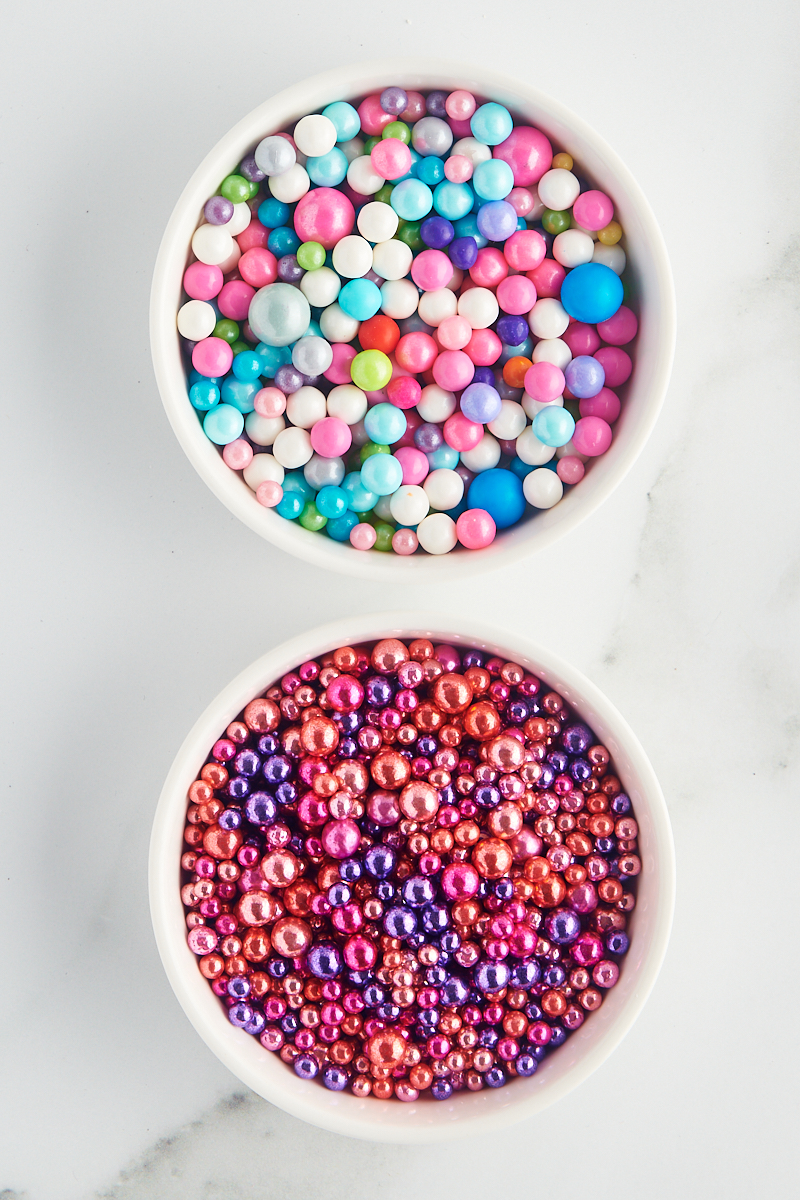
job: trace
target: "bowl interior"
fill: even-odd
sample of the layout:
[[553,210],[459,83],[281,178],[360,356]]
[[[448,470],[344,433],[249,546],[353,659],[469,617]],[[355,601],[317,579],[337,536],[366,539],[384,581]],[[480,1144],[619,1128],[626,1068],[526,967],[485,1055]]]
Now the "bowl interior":
[[[592,512],[620,482],[640,452],[652,428],[664,398],[672,362],[675,331],[674,300],[671,273],[662,235],[641,189],[614,151],[582,120],[535,89],[497,73],[437,60],[389,60],[338,68],[288,88],[254,110],[221,139],[189,181],[168,223],[157,259],[151,295],[151,342],[156,378],[170,422],[192,464],[219,499],[254,531],[294,555],[332,569],[371,578],[432,580],[454,572],[467,573],[507,563],[553,542]],[[464,87],[505,104],[515,116],[540,127],[558,148],[567,150],[597,185],[611,196],[624,231],[634,305],[641,311],[635,365],[610,449],[592,464],[583,480],[555,506],[500,534],[492,545],[480,551],[457,549],[445,556],[365,553],[306,530],[261,506],[240,476],[225,466],[216,447],[207,439],[188,397],[175,320],[191,236],[201,219],[204,202],[264,135],[289,126],[303,115],[338,99],[351,100],[389,82],[416,89]]]
[[[370,1140],[404,1142],[436,1142],[523,1120],[563,1096],[601,1064],[632,1025],[653,985],[666,950],[674,903],[674,852],[666,806],[653,770],[629,726],[601,692],[576,670],[529,641],[478,623],[458,620],[458,632],[422,613],[381,615],[336,622],[290,641],[250,665],[214,700],[189,734],[168,775],[157,809],[151,840],[150,891],[154,929],[163,964],[177,997],[201,1037],[234,1074],[258,1094],[296,1116],[335,1132]],[[629,924],[631,943],[619,980],[602,1005],[529,1079],[517,1078],[501,1089],[458,1093],[446,1102],[422,1101],[410,1104],[357,1098],[350,1093],[334,1093],[300,1080],[278,1057],[263,1049],[256,1039],[230,1025],[188,947],[179,883],[187,793],[220,730],[240,713],[244,705],[299,662],[345,644],[386,637],[429,637],[435,641],[477,646],[522,664],[563,696],[579,712],[610,751],[638,821],[642,871],[638,879],[638,901]]]

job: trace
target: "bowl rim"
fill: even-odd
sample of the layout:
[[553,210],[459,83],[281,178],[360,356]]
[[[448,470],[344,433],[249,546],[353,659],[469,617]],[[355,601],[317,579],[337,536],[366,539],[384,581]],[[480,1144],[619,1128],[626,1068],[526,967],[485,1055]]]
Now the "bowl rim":
[[[277,93],[242,118],[212,148],[194,172],[177,201],[165,229],[156,258],[150,296],[150,342],[155,377],[167,417],[189,461],[217,498],[252,530],[281,549],[315,565],[362,578],[415,582],[462,576],[512,563],[548,546],[582,522],[602,504],[626,476],[648,440],[665,398],[674,356],[676,325],[674,282],[663,236],[644,193],[617,153],[583,119],[541,91],[507,74],[444,58],[403,56],[348,64],[307,78]],[[593,465],[593,490],[568,494],[557,506],[508,531],[482,551],[457,550],[443,556],[364,553],[301,528],[259,505],[241,478],[223,464],[217,448],[208,441],[186,397],[185,378],[179,379],[180,358],[175,321],[189,238],[200,217],[205,198],[218,187],[220,172],[229,171],[266,129],[279,128],[297,113],[312,110],[333,99],[352,97],[393,78],[408,87],[447,84],[448,75],[456,86],[466,86],[546,114],[546,121],[530,115],[551,138],[556,128],[583,140],[596,161],[590,173],[596,176],[598,162],[611,174],[642,228],[657,287],[659,332],[646,403],[627,435]]]
[[[565,660],[522,635],[486,622],[459,617],[450,619],[421,610],[348,617],[322,625],[280,643],[245,668],[211,701],[184,740],[167,775],[154,815],[149,854],[149,897],[154,934],[164,969],[182,1009],[205,1043],[233,1074],[260,1096],[293,1115],[335,1133],[371,1141],[429,1144],[478,1134],[528,1118],[568,1094],[604,1062],[634,1024],[654,985],[667,950],[675,904],[675,853],[668,810],[654,770],[630,726],[599,688]],[[636,816],[646,820],[653,845],[641,854],[649,877],[655,879],[655,910],[644,955],[624,997],[602,1027],[597,1019],[610,1008],[610,999],[565,1045],[585,1046],[570,1067],[565,1057],[558,1073],[547,1074],[548,1065],[562,1061],[554,1054],[534,1076],[494,1092],[462,1093],[443,1104],[402,1104],[395,1101],[359,1100],[350,1093],[334,1093],[300,1080],[247,1034],[229,1024],[187,944],[184,910],[180,897],[180,870],[187,789],[220,731],[255,696],[299,662],[350,642],[365,642],[388,636],[430,636],[432,640],[477,646],[510,655],[532,668],[543,681],[563,692],[589,722],[617,759],[623,753],[637,780]]]

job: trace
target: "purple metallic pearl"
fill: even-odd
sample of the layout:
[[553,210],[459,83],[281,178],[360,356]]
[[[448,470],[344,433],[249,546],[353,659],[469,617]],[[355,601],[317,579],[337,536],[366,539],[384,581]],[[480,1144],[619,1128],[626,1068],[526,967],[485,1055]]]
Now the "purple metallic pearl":
[[502,403],[496,388],[486,383],[472,382],[462,393],[460,401],[460,409],[468,419],[474,422],[485,424],[494,420],[499,416],[502,408]]
[[383,90],[380,96],[380,106],[383,111],[394,116],[398,116],[404,112],[408,106],[408,96],[404,89],[397,86],[390,86]]
[[314,1079],[319,1071],[319,1066],[316,1060],[313,1056],[306,1054],[301,1054],[295,1058],[292,1065],[296,1074],[302,1078],[308,1080]]
[[464,653],[462,661],[464,669],[475,666],[482,667],[486,660],[486,656],[482,651],[470,649]]
[[498,1088],[504,1086],[507,1081],[507,1077],[501,1067],[496,1065],[484,1074],[484,1080],[487,1085],[492,1088]]
[[367,702],[371,707],[384,706],[388,704],[394,695],[394,687],[387,677],[379,675],[375,675],[368,679],[365,688],[365,693]]
[[417,918],[415,913],[408,908],[394,907],[389,910],[384,917],[383,926],[385,931],[391,937],[402,939],[415,932],[417,927]]
[[288,254],[283,256],[278,260],[277,267],[277,273],[280,280],[287,283],[296,283],[302,278],[305,273],[304,269],[300,267],[294,254]]
[[418,739],[417,746],[420,755],[429,758],[433,756],[439,748],[438,743],[432,736],[425,736]]
[[239,167],[239,173],[250,182],[259,183],[263,181],[266,177],[256,164],[254,154],[250,153],[242,161]]
[[446,111],[445,104],[448,93],[440,90],[434,90],[429,93],[426,99],[426,111],[428,115],[444,119],[446,118]]
[[240,752],[234,759],[234,766],[237,773],[246,776],[251,776],[257,773],[261,765],[261,760],[252,750],[247,749]]
[[593,735],[586,725],[579,723],[568,725],[561,735],[562,744],[567,752],[571,754],[583,754],[592,743]]
[[239,809],[230,808],[225,810],[220,814],[219,821],[220,828],[227,831],[232,831],[240,828],[242,821],[242,815]]
[[609,933],[606,939],[606,947],[609,952],[615,954],[622,954],[626,953],[629,947],[629,939],[626,933],[620,930],[614,930]]
[[535,785],[538,790],[545,790],[549,789],[554,781],[556,773],[550,765],[546,763],[541,763],[541,774],[539,779]]
[[451,260],[455,266],[462,270],[468,270],[475,263],[478,253],[478,246],[474,237],[470,236],[458,237],[450,243],[448,253]]
[[623,815],[631,810],[631,803],[629,797],[624,793],[618,793],[613,799],[611,803],[611,810],[617,815]]
[[547,762],[552,766],[554,770],[560,773],[565,771],[568,764],[568,757],[564,754],[558,751],[554,751],[547,755]]
[[290,364],[283,364],[278,369],[275,375],[274,380],[275,386],[285,394],[291,394],[299,390],[304,384],[304,377],[295,367]]
[[567,1036],[566,1032],[561,1026],[552,1026],[552,1035],[547,1047],[555,1048],[563,1044]]
[[590,398],[598,394],[604,386],[605,380],[605,372],[601,363],[592,356],[580,355],[571,360],[565,370],[565,377],[567,386],[574,396],[580,398]]
[[446,1100],[450,1098],[453,1092],[453,1088],[451,1082],[444,1078],[440,1077],[435,1079],[431,1085],[430,1092],[434,1100]]
[[518,1075],[524,1077],[528,1077],[534,1074],[538,1068],[538,1061],[531,1053],[524,1053],[519,1055],[515,1062],[515,1067]]
[[254,1036],[259,1036],[263,1031],[266,1025],[266,1019],[262,1011],[255,1009],[252,1017],[243,1028],[245,1032]]
[[544,972],[543,979],[548,988],[558,988],[566,981],[566,973],[563,967],[557,964],[553,964]]
[[352,883],[362,877],[363,869],[361,862],[357,859],[349,859],[340,862],[339,869],[341,879],[346,883]]
[[351,895],[351,890],[345,883],[339,882],[332,885],[327,892],[327,898],[330,904],[334,907],[342,907],[349,902]]
[[414,431],[414,443],[416,448],[426,453],[433,453],[443,445],[444,439],[441,428],[437,425],[433,423],[423,423]]
[[307,955],[306,962],[309,969],[317,978],[326,979],[332,979],[341,972],[343,963],[341,952],[335,944],[317,944],[312,946]]
[[233,216],[234,206],[231,201],[221,196],[213,196],[205,203],[204,210],[204,215],[208,223],[215,225],[223,225],[229,222]]
[[288,805],[294,803],[297,797],[297,790],[294,784],[287,782],[283,782],[276,787],[275,797],[278,803],[282,805]]
[[252,1020],[254,1013],[253,1007],[242,1001],[234,1004],[228,1010],[228,1018],[231,1024],[242,1029]]
[[453,241],[454,235],[454,227],[450,221],[440,215],[435,215],[424,220],[420,227],[420,235],[423,242],[432,249],[443,249]]
[[[533,960],[529,960],[516,966],[513,970],[511,974],[510,980],[513,986],[525,990],[527,990],[539,981],[540,975],[540,968],[537,962]],[[531,1019],[540,1019],[537,1017]]]
[[280,754],[271,756],[264,764],[263,769],[264,776],[268,783],[277,784],[286,780],[291,776],[293,769],[290,759],[286,755]]
[[558,909],[551,913],[546,920],[547,937],[558,945],[565,945],[574,941],[581,932],[581,924],[578,915],[569,909]]
[[474,979],[476,987],[482,992],[487,993],[498,991],[507,986],[511,971],[504,961],[485,961],[478,964],[474,970]]
[[414,908],[421,907],[432,902],[435,896],[435,885],[431,879],[423,876],[412,876],[403,881],[401,892],[403,903]]
[[275,735],[270,733],[261,736],[258,742],[258,750],[260,754],[265,755],[275,754],[280,744]]
[[475,802],[479,807],[487,809],[494,808],[501,801],[501,793],[497,788],[491,785],[478,786],[471,795]]
[[[365,856],[365,868],[370,875],[383,880],[393,871],[396,860],[396,853],[389,845],[378,844],[369,848]],[[394,893],[393,886],[389,885],[393,889],[389,897],[378,896],[382,899],[389,899]]]
[[517,230],[517,215],[512,205],[505,200],[490,201],[480,207],[476,216],[476,222],[481,235],[490,241],[503,242]]
[[591,776],[591,766],[586,759],[580,758],[576,758],[570,763],[569,772],[574,781],[581,784]]
[[523,344],[529,335],[528,324],[522,316],[504,314],[496,323],[495,330],[505,346],[515,348]]
[[358,752],[358,746],[356,742],[349,738],[345,738],[340,741],[337,751],[340,758],[354,758]]
[[334,1065],[329,1065],[325,1067],[322,1076],[322,1080],[323,1084],[327,1089],[335,1091],[343,1091],[349,1081],[348,1073],[342,1067]]
[[447,979],[439,988],[441,1001],[446,1007],[452,1007],[465,1004],[469,994],[469,988],[465,981],[458,976],[454,975]]

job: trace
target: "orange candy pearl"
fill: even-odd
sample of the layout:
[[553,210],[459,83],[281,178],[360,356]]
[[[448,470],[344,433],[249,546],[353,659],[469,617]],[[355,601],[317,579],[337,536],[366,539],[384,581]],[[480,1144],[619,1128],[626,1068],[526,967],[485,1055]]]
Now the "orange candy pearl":
[[313,716],[302,725],[300,733],[300,741],[304,749],[308,754],[326,756],[335,750],[339,741],[339,732],[334,722],[324,716]]
[[426,821],[431,819],[438,811],[440,803],[438,793],[434,787],[424,781],[412,781],[403,788],[399,798],[399,806],[404,815],[408,818],[415,821]]
[[502,721],[493,703],[483,700],[472,705],[466,712],[464,718],[464,729],[467,734],[479,741],[484,741],[497,735],[501,729]]
[[471,856],[473,864],[480,875],[485,878],[492,879],[502,878],[510,869],[513,859],[510,848],[502,841],[498,839],[485,839],[477,844],[473,850]]
[[392,750],[387,750],[377,753],[370,766],[370,774],[378,787],[385,790],[394,791],[401,789],[408,783],[411,773],[411,767],[409,761],[399,752]]

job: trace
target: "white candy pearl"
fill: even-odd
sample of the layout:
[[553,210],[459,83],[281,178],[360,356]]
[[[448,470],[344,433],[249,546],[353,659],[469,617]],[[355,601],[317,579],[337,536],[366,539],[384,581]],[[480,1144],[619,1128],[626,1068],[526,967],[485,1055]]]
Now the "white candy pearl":
[[420,544],[427,553],[439,555],[450,552],[457,545],[456,523],[445,513],[441,512],[425,517],[417,527],[417,534]]
[[273,453],[278,462],[287,469],[295,469],[303,466],[311,459],[313,452],[309,435],[306,429],[292,426],[284,429],[277,437],[273,446]]
[[500,459],[501,451],[499,444],[492,434],[487,432],[483,436],[480,441],[473,449],[461,452],[460,463],[476,474],[492,468],[496,466]]
[[560,459],[567,456],[576,457],[582,462],[586,464],[589,460],[588,456],[579,453],[571,439],[568,443],[556,449],[556,458]]
[[557,339],[568,327],[570,318],[558,299],[552,298],[542,298],[535,303],[528,317],[530,329],[535,336],[545,339]]
[[409,272],[413,258],[413,253],[410,247],[403,242],[395,239],[390,239],[379,243],[374,246],[372,268],[377,275],[387,280],[399,280],[404,278]]
[[389,508],[391,517],[400,524],[410,526],[416,526],[427,516],[430,508],[429,498],[423,488],[417,485],[404,484],[389,498]]
[[303,469],[306,481],[317,490],[325,486],[338,486],[344,478],[346,472],[344,460],[340,457],[325,458],[315,453]]
[[425,422],[442,424],[455,412],[457,405],[455,394],[442,388],[435,384],[431,384],[422,389],[421,396],[417,406],[417,412]]
[[455,470],[444,468],[434,470],[428,474],[422,485],[432,509],[444,511],[454,508],[462,499],[464,492],[464,482]]
[[297,342],[292,351],[292,362],[294,367],[303,374],[307,376],[318,376],[324,373],[332,365],[333,353],[330,344],[323,338],[313,335],[306,335]]
[[272,454],[255,454],[248,466],[243,470],[243,478],[248,487],[255,491],[262,482],[270,481],[283,484],[285,474],[284,468],[275,458]]
[[438,327],[440,323],[448,317],[457,314],[457,299],[454,292],[447,287],[425,292],[420,296],[418,308],[421,317],[429,326]]
[[312,307],[324,308],[331,304],[337,299],[341,286],[341,282],[337,273],[327,266],[305,272],[300,281],[300,289],[306,297]]
[[225,230],[233,237],[237,236],[245,230],[251,222],[252,214],[250,207],[245,201],[234,205],[234,211],[230,220],[224,226]]
[[572,354],[568,344],[559,338],[542,339],[534,346],[532,354],[532,361],[536,363],[544,361],[554,364],[563,371],[572,359]]
[[516,454],[524,464],[536,466],[542,466],[551,460],[555,453],[555,449],[542,443],[535,435],[531,426],[528,426],[519,436],[516,441]]
[[271,193],[277,200],[288,204],[296,202],[309,191],[310,182],[309,177],[304,167],[297,162],[284,173],[270,178],[269,188]]
[[380,496],[378,500],[374,506],[373,511],[379,519],[387,522],[392,519],[390,504],[393,494]]
[[563,497],[563,483],[555,472],[546,468],[539,468],[527,474],[523,480],[523,493],[529,504],[540,509],[548,509],[555,505]]
[[245,429],[248,436],[255,444],[262,446],[271,446],[280,432],[285,428],[286,424],[283,415],[271,418],[266,417],[256,412],[250,412],[245,419]]
[[357,334],[360,327],[360,322],[346,314],[336,302],[324,309],[320,317],[320,325],[323,336],[331,343],[345,343],[353,340]]
[[480,287],[470,289],[459,297],[457,305],[458,315],[463,316],[474,329],[482,329],[491,326],[497,318],[499,313],[499,307],[495,294],[488,289]]
[[370,156],[363,155],[350,162],[347,173],[347,182],[354,191],[362,195],[372,195],[380,189],[386,181],[375,171]]
[[557,211],[563,211],[571,208],[580,193],[580,183],[573,173],[564,169],[558,168],[546,172],[538,182],[538,194],[545,207]]
[[219,265],[225,262],[234,252],[235,244],[232,237],[227,231],[227,227],[210,224],[203,224],[192,235],[191,247],[197,259],[206,265]]
[[333,267],[340,275],[350,279],[363,277],[373,267],[373,250],[368,241],[364,238],[357,235],[349,235],[340,239],[335,246],[332,253]]
[[327,415],[326,398],[322,392],[315,387],[307,385],[300,388],[295,392],[287,396],[286,416],[294,426],[304,429],[309,429]]
[[594,250],[594,242],[589,235],[575,228],[571,228],[557,235],[553,243],[552,256],[564,267],[570,269],[591,261]]
[[345,384],[334,387],[327,396],[327,411],[328,415],[339,419],[351,426],[362,420],[366,413],[368,405],[365,393],[354,384]]
[[296,163],[296,152],[291,143],[285,138],[278,135],[270,135],[259,143],[255,150],[254,155],[258,168],[268,176],[273,177],[283,174],[291,168]]
[[303,117],[297,124],[292,135],[296,145],[300,151],[308,156],[319,156],[327,154],[336,144],[337,137],[336,128],[330,119],[320,114],[312,114]]
[[528,394],[524,392],[521,402],[522,407],[525,413],[528,417],[532,421],[539,412],[544,408],[552,406],[560,407],[564,407],[564,399],[563,395],[556,398],[555,400],[547,402],[539,402],[535,400]]
[[501,411],[498,417],[487,425],[488,430],[496,437],[502,440],[515,440],[524,429],[527,423],[525,411],[520,403],[505,398],[501,403]]
[[481,163],[489,160],[492,156],[492,148],[478,141],[472,137],[466,137],[457,141],[451,148],[451,156],[463,156],[470,160],[474,168]]
[[607,266],[614,271],[617,275],[621,275],[626,265],[626,257],[625,252],[619,244],[608,246],[598,241],[594,246],[594,251],[592,261],[597,262]]
[[573,217],[573,223],[572,228],[586,234],[591,238],[593,242],[598,240],[598,231],[589,230],[575,222]]
[[450,280],[446,286],[455,292],[457,292],[461,286],[464,278],[464,272],[459,268],[454,268],[453,273]]
[[200,341],[210,336],[217,322],[216,312],[211,304],[200,300],[190,300],[180,308],[177,317],[177,327],[182,336],[193,341]]
[[371,242],[376,243],[382,242],[392,238],[398,229],[399,217],[390,205],[380,202],[370,202],[360,209],[357,219],[357,227],[362,236]]
[[230,272],[235,269],[241,256],[241,251],[235,239],[233,242],[233,249],[229,257],[223,262],[218,264],[223,275],[226,275]]
[[344,154],[349,164],[357,158],[363,156],[364,142],[360,137],[354,137],[348,141],[340,144],[339,148]]
[[409,279],[399,279],[386,282],[381,288],[381,308],[384,313],[396,320],[407,318],[416,312],[419,298],[419,294],[414,284]]

